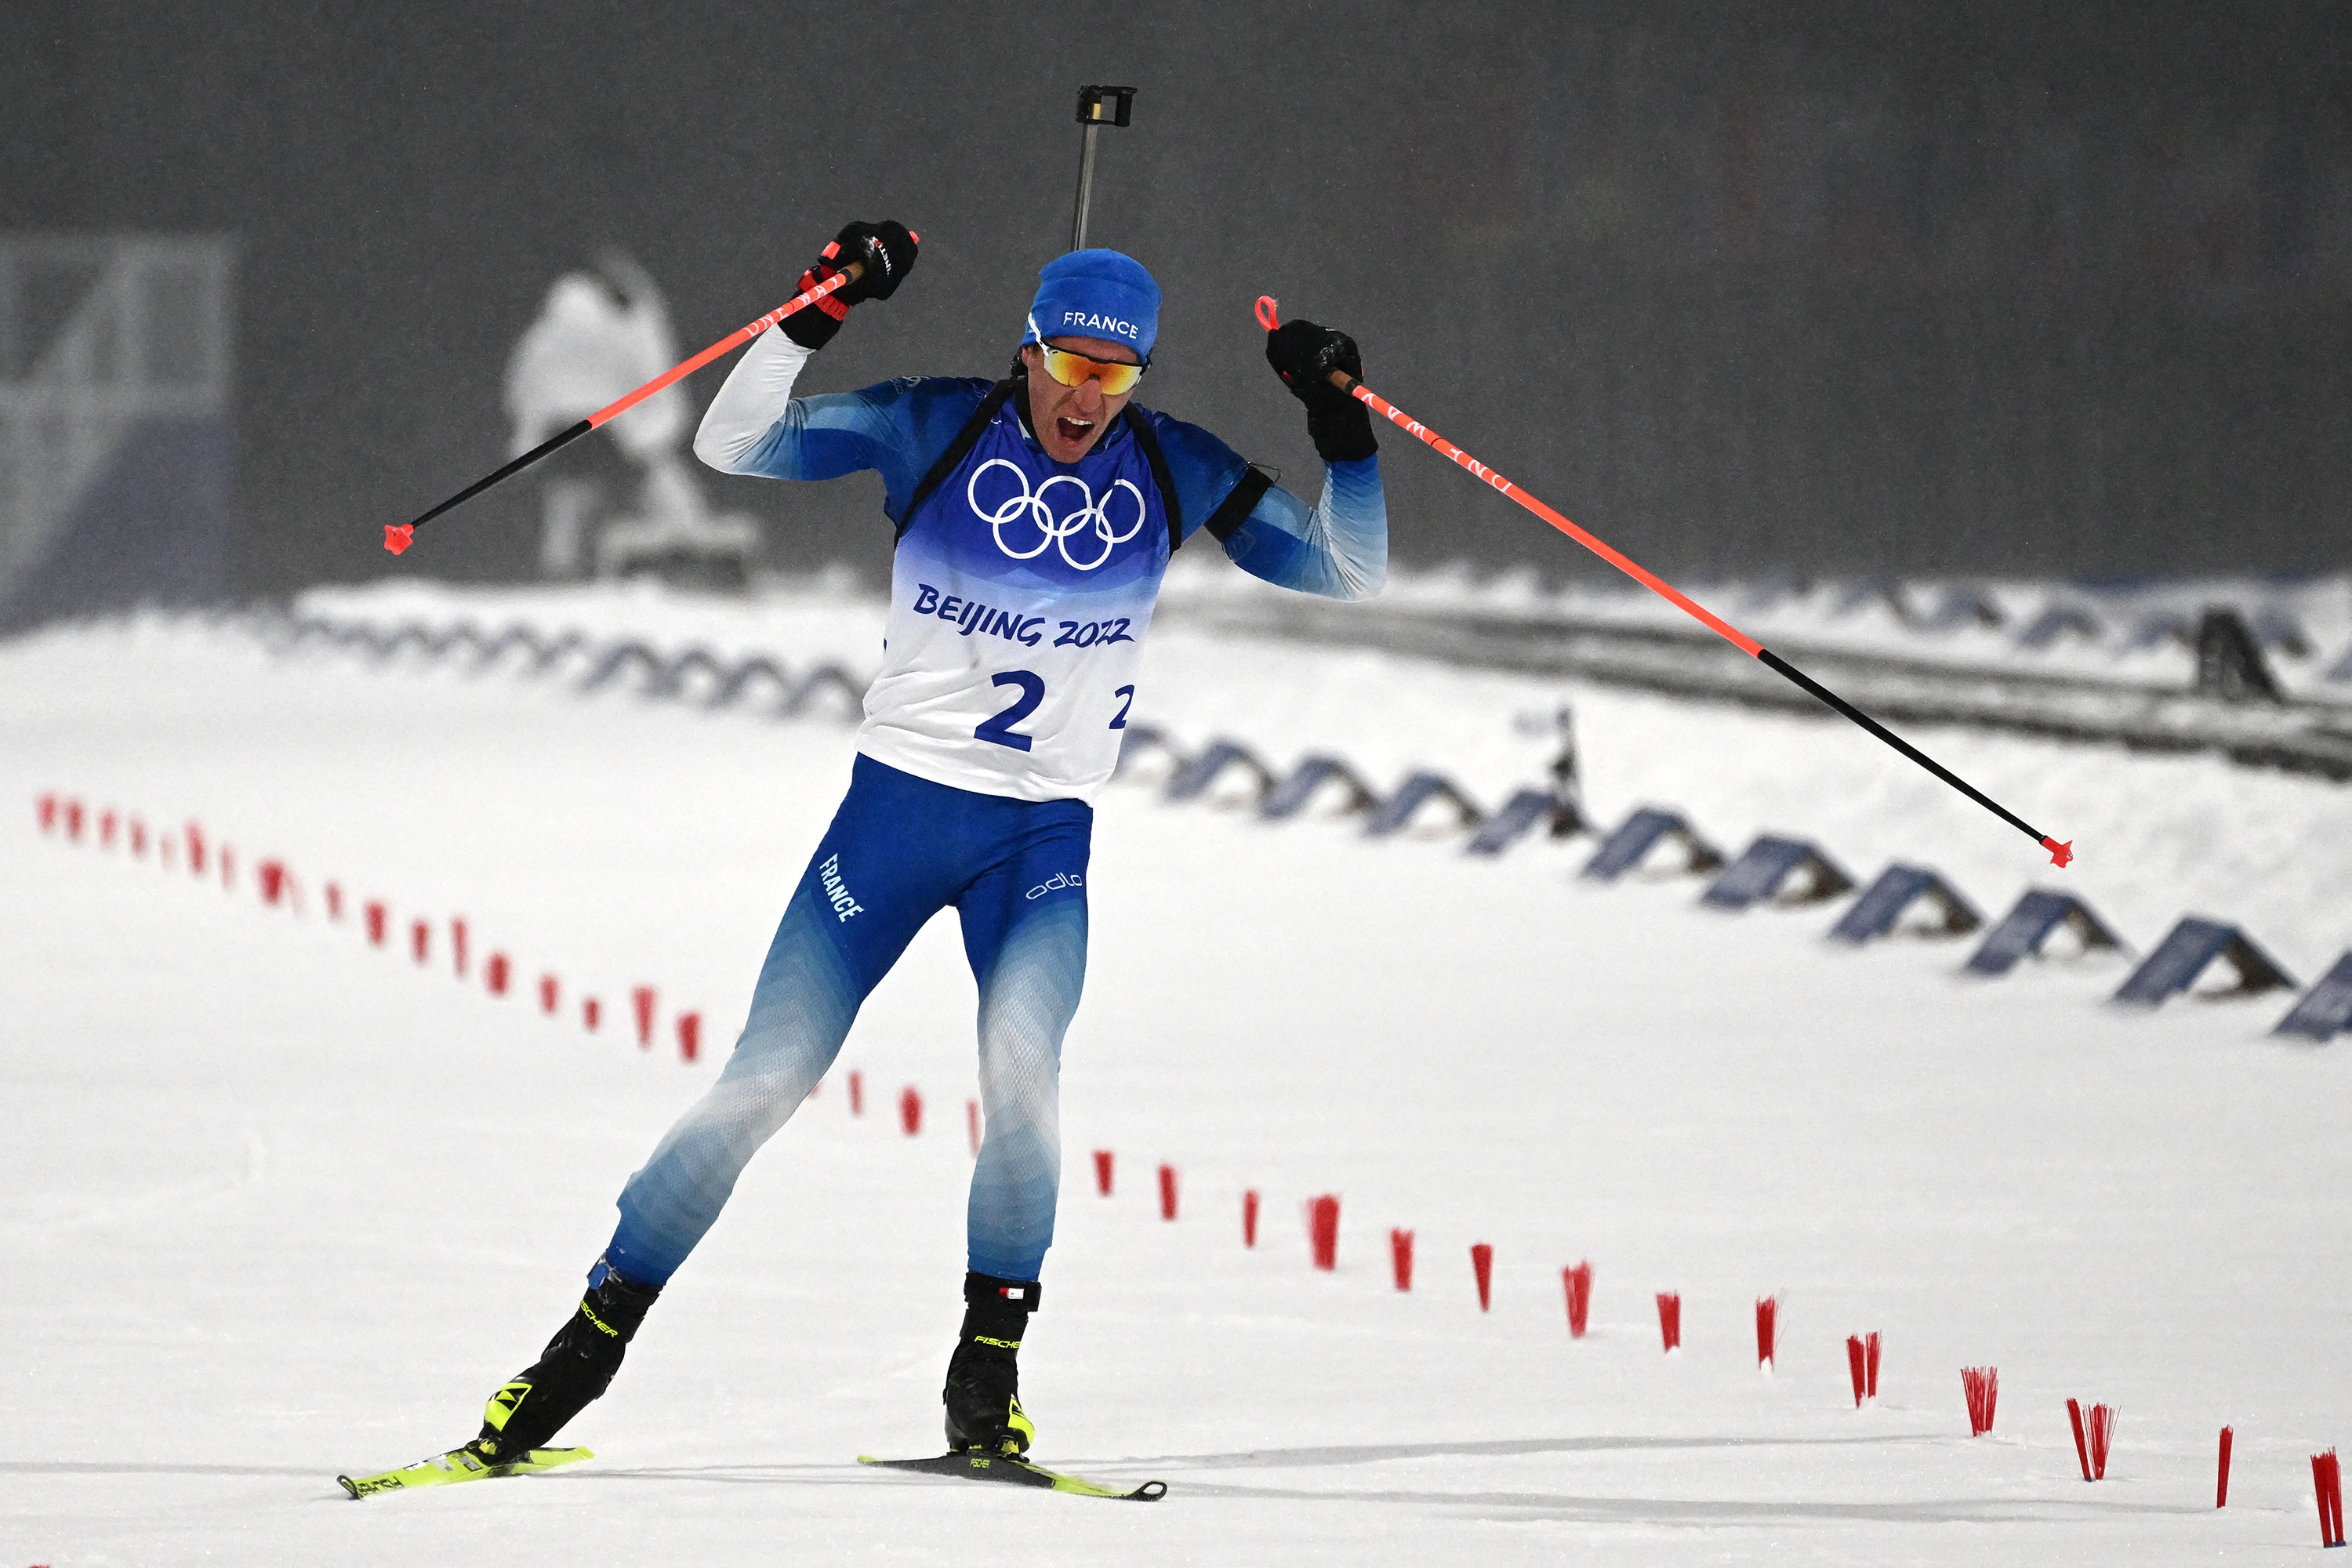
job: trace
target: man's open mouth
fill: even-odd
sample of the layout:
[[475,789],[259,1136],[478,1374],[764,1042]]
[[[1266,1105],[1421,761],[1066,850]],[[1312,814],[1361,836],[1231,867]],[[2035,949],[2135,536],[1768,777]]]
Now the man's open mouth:
[[1075,445],[1084,442],[1091,434],[1095,427],[1094,421],[1075,419],[1065,416],[1056,418],[1055,424],[1058,435],[1066,443]]

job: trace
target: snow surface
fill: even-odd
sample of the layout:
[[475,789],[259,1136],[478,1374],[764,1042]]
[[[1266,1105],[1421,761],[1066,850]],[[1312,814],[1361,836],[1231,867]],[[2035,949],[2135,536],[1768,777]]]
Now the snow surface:
[[[0,1563],[1296,1562],[2257,1561],[2315,1549],[2307,1455],[2352,1436],[2344,1052],[2271,1040],[2284,997],[2113,1009],[2119,961],[2034,963],[1994,984],[1956,976],[1964,942],[1823,943],[1834,910],[1702,912],[1689,880],[1578,881],[1590,840],[1467,861],[1451,838],[1366,843],[1340,821],[1274,826],[1115,785],[1099,808],[1089,990],[1066,1049],[1064,1223],[1024,1363],[1044,1459],[1108,1479],[1165,1478],[1170,1498],[1146,1508],[877,1475],[854,1454],[932,1452],[960,1279],[973,994],[950,921],[934,922],[868,1005],[830,1083],[752,1166],[726,1217],[657,1306],[614,1390],[566,1432],[600,1458],[551,1477],[349,1503],[331,1478],[451,1447],[566,1314],[625,1174],[717,1069],[782,900],[847,778],[848,731],[316,650],[281,658],[238,631],[151,621],[56,630],[0,647],[0,795],[22,813],[1,836],[0,1246],[13,1265],[0,1455]],[[2352,940],[2345,791],[2314,780],[1956,731],[1911,738],[2082,852],[2063,878],[2015,833],[1843,726],[1296,646],[1209,638],[1173,624],[1153,638],[1143,713],[1192,742],[1229,732],[1280,761],[1336,748],[1384,784],[1409,766],[1443,766],[1490,803],[1541,770],[1538,717],[1572,703],[1595,814],[1673,804],[1732,848],[1759,827],[1805,832],[1864,876],[1895,856],[1939,865],[1991,914],[2032,883],[2078,889],[2144,949],[2187,910],[2239,921],[2305,980]],[[415,588],[420,604],[866,666],[879,615],[835,594],[730,606],[660,595],[468,595]],[[51,790],[236,847],[235,884],[37,829],[31,803]],[[323,917],[326,882],[437,924],[429,968]],[[2122,1409],[2107,1481],[2076,1479],[2066,1397]],[[515,959],[519,995],[452,978],[442,920]],[[1300,1205],[1319,1192],[1344,1198],[1339,1271],[1310,1269]],[[1881,1403],[1853,1409],[1843,1339],[1886,1335]],[[1968,1437],[1958,1369],[2001,1369],[1995,1433]],[[1594,1264],[1593,1332],[1569,1339],[1559,1269]],[[620,1019],[632,984],[661,989],[659,1049],[639,1051]],[[294,868],[302,910],[263,908],[251,867],[272,855]],[[1784,1298],[1779,1364],[1756,1367],[1752,1301]],[[1661,1355],[1652,1292],[1682,1292],[1685,1349]],[[707,1017],[705,1060],[678,1063],[668,1021],[688,1006]],[[2211,1509],[2215,1432],[2237,1429],[2231,1507]],[[1417,1233],[1414,1290],[1389,1283],[1389,1227]],[[1466,1248],[1496,1247],[1495,1309],[1478,1311]],[[923,1133],[903,1136],[890,1106],[905,1084],[927,1096]],[[1181,1169],[1181,1217],[1158,1218],[1152,1166]],[[1240,1192],[1265,1197],[1258,1248],[1241,1246]],[[1091,1191],[1091,1149],[1118,1151],[1116,1194]],[[554,1019],[528,994],[547,970],[565,985]],[[608,1015],[592,1037],[572,1009],[588,990]]]

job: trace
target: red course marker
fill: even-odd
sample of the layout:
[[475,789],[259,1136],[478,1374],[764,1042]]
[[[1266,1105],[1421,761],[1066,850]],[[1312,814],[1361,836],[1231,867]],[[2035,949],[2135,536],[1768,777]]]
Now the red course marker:
[[[508,956],[501,952],[493,952],[488,958],[485,967],[485,973],[488,989],[492,995],[504,996],[508,988],[510,967]],[[420,923],[417,929],[421,931],[425,928]]]
[[386,940],[387,909],[382,901],[371,900],[364,905],[363,914],[368,939],[373,945],[382,946]]
[[1490,1310],[1493,1249],[1490,1244],[1479,1243],[1472,1245],[1470,1251],[1482,1313]]
[[1660,1324],[1664,1351],[1670,1353],[1680,1346],[1681,1302],[1678,1292],[1658,1292],[1655,1297]]
[[2083,1412],[2076,1399],[2068,1398],[2067,1406],[2082,1478],[2086,1483],[2093,1480],[2092,1463],[2087,1443]]
[[1998,1371],[1993,1366],[1962,1369],[1965,1395],[1970,1421],[1972,1436],[1982,1436],[1992,1429],[1997,1404],[1998,1389]]
[[1755,1311],[1758,1354],[1759,1368],[1774,1365],[1776,1361],[1778,1297],[1757,1299]]
[[[1329,377],[1332,384],[1538,517],[1700,622],[1745,654],[1759,661],[2025,834],[2049,852],[2053,864],[2063,868],[2074,858],[2071,842],[2062,843],[2042,833],[1832,692],[1524,489],[1408,416],[1345,373],[1334,369]],[[1276,302],[1271,296],[1260,296],[1255,307],[1258,322],[1270,333],[1279,325]]]
[[2311,1458],[2324,1546],[2340,1547],[2346,1544],[2339,1464],[2336,1449],[2330,1449]]
[[699,1046],[700,1016],[698,1012],[688,1011],[678,1015],[676,1024],[681,1060],[691,1064],[698,1058]]
[[1326,1194],[1311,1199],[1307,1206],[1313,1265],[1318,1270],[1331,1271],[1336,1270],[1336,1254],[1339,1216],[1339,1201],[1337,1195]]
[[455,973],[461,978],[467,974],[468,963],[468,937],[467,923],[465,919],[458,917],[450,920],[450,935]]
[[975,1159],[978,1155],[982,1147],[982,1134],[981,1110],[978,1100],[967,1099],[967,1125],[970,1152]]
[[1158,1167],[1158,1178],[1160,1211],[1163,1221],[1175,1221],[1178,1214],[1178,1173],[1173,1166],[1163,1163]]
[[552,1016],[557,1012],[560,988],[558,977],[551,973],[541,975],[539,982],[540,997],[543,1014]]
[[2227,1501],[2233,1433],[2231,1427],[2225,1426],[2220,1430],[2218,1463],[2216,1509],[2225,1508]]
[[[417,920],[412,922],[411,937],[414,961],[420,965],[427,962],[429,951],[430,926],[423,920]],[[502,983],[493,990],[503,990]]]
[[1414,1232],[1409,1229],[1392,1228],[1391,1234],[1392,1272],[1395,1289],[1401,1292],[1409,1292],[1412,1287]]
[[1095,1150],[1092,1155],[1098,1195],[1105,1197],[1111,1195],[1113,1188],[1114,1152],[1108,1150]]
[[1855,1406],[1859,1409],[1866,1397],[1875,1400],[1881,1336],[1874,1331],[1864,1336],[1849,1336],[1847,1342],[1851,1376]]
[[2092,1479],[2104,1480],[2118,1412],[2113,1407],[2102,1404],[2094,1405],[2084,1415],[2088,1432]]
[[1255,1249],[1260,1209],[1260,1194],[1255,1188],[1244,1191],[1243,1201],[1243,1224],[1245,1248]]
[[853,1070],[848,1075],[848,1094],[851,1115],[862,1117],[863,1112],[862,1071]]
[[1581,1339],[1587,1331],[1592,1279],[1592,1268],[1589,1261],[1580,1261],[1576,1265],[1563,1269],[1563,1282],[1566,1297],[1569,1328],[1572,1339]]
[[599,1031],[601,1021],[601,1004],[599,999],[589,995],[583,1000],[583,1019],[585,1029],[592,1033]]
[[37,798],[37,808],[40,829],[46,834],[55,831],[58,815],[58,802],[55,794],[44,794]]
[[656,999],[656,990],[649,986],[639,986],[633,989],[632,997],[638,1039],[641,1048],[649,1049],[651,1046]]
[[908,1136],[918,1135],[921,1129],[923,1104],[919,1093],[914,1087],[908,1086],[903,1090],[899,1100],[899,1112],[904,1132]]

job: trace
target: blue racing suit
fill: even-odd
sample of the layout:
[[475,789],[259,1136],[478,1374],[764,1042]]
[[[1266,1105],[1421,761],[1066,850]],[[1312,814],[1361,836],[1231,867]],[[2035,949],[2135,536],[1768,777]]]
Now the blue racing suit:
[[[980,1084],[986,1127],[969,1201],[969,1268],[1003,1279],[1035,1279],[1052,1237],[1059,1176],[1058,1071],[1061,1045],[1084,983],[1091,797],[1110,776],[1139,679],[1140,649],[1171,552],[1204,525],[1244,571],[1288,587],[1347,600],[1377,593],[1386,572],[1386,517],[1376,458],[1329,464],[1317,506],[1270,485],[1207,430],[1130,405],[1076,464],[1052,461],[1027,429],[1025,388],[957,378],[901,379],[846,394],[790,396],[809,351],[772,330],[753,342],[713,403],[695,443],[703,460],[728,472],[807,480],[878,469],[898,537],[882,668],[867,692],[850,789],[792,896],[761,973],[747,1024],[716,1084],[674,1125],[625,1189],[606,1263],[635,1284],[664,1284],[715,1221],[750,1157],[790,1116],[835,1061],[861,1003],[933,913],[956,907],[979,991]],[[970,442],[944,473],[934,472],[962,437]]]

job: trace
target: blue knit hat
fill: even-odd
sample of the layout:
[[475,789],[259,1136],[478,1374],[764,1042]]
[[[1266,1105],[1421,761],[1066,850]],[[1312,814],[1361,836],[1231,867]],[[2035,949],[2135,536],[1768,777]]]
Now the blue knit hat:
[[1040,269],[1041,286],[1031,306],[1024,343],[1062,337],[1088,337],[1126,343],[1148,363],[1155,342],[1161,290],[1146,268],[1125,254],[1111,249],[1084,249],[1065,254]]

